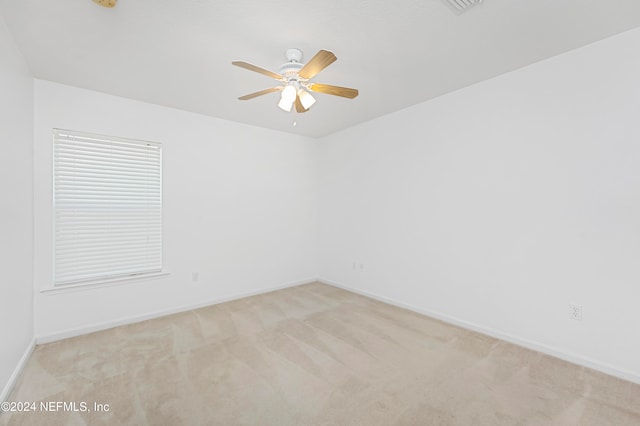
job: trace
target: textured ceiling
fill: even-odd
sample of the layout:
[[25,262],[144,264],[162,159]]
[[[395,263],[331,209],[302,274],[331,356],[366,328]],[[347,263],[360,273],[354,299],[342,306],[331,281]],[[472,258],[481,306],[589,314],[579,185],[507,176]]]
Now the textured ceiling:
[[[0,0],[0,11],[36,78],[52,81],[273,129],[318,137],[409,106],[640,25],[640,0],[487,0],[458,17],[439,0],[327,0],[323,1],[193,0],[120,0],[114,9],[101,8],[89,0]],[[248,101],[238,101],[236,97],[273,86],[271,79],[230,65],[233,60],[243,60],[274,71],[285,61],[284,51],[291,46],[304,50],[306,60],[321,48],[333,51],[339,59],[313,81],[358,88],[361,96],[353,100],[317,94],[318,101],[307,114],[285,113],[276,107],[278,92]]]

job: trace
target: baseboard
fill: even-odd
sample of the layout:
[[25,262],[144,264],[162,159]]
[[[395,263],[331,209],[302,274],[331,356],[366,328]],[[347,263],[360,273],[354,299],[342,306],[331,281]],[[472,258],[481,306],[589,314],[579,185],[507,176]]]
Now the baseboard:
[[521,338],[487,327],[451,316],[434,310],[422,308],[390,298],[342,284],[334,281],[323,278],[318,278],[319,282],[336,287],[374,299],[389,304],[434,318],[450,324],[454,325],[511,343],[516,345],[564,360],[568,362],[592,369],[633,383],[640,384],[640,375],[632,372],[626,371],[598,361],[537,342]]
[[34,337],[30,342],[24,353],[13,372],[5,386],[0,395],[0,403],[7,401],[7,400],[17,381],[19,377],[35,348],[36,344],[36,340]]
[[65,339],[108,329],[116,327],[135,323],[160,317],[187,311],[230,301],[243,298],[271,292],[317,281],[317,277],[312,279],[302,280],[291,282],[284,284],[236,294],[214,298],[207,301],[186,305],[179,306],[152,312],[141,315],[123,318],[116,320],[93,324],[81,327],[50,334],[37,336],[36,341],[37,344],[44,344]]

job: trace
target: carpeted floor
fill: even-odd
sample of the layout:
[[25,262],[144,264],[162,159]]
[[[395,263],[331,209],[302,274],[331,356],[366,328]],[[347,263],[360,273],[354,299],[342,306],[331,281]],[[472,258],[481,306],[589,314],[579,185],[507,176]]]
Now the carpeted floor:
[[[36,412],[0,414],[0,423],[15,425],[332,425],[595,425],[640,425],[640,386],[615,378],[329,286],[314,283],[95,333],[37,347],[10,399],[14,402],[37,402]],[[64,411],[74,407],[50,403],[75,403],[76,412]],[[45,412],[39,402],[58,410]],[[94,403],[103,404],[104,410],[95,412]]]

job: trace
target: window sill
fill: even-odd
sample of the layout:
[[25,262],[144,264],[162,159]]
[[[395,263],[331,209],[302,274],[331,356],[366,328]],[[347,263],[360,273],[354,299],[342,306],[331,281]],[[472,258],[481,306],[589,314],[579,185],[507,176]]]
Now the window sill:
[[152,273],[108,279],[95,280],[72,284],[44,288],[39,290],[41,293],[51,295],[88,290],[92,290],[98,288],[117,286],[133,281],[146,281],[154,279],[161,278],[168,276],[170,272],[156,272]]

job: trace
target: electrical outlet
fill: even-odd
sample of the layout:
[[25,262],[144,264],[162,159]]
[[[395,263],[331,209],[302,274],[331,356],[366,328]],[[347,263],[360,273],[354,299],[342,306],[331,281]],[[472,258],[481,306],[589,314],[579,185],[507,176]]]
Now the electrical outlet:
[[192,281],[195,282],[199,281],[199,272],[192,272]]
[[574,320],[581,321],[582,319],[582,306],[571,304],[569,304],[569,317]]

